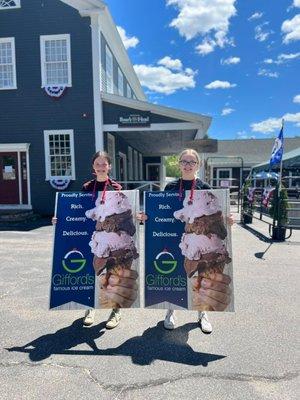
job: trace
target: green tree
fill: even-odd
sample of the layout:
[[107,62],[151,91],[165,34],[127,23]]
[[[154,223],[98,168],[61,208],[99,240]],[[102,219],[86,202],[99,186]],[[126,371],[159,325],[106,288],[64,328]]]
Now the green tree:
[[165,157],[166,175],[166,176],[171,177],[178,177],[180,176],[180,172],[178,164],[178,156],[174,155],[169,156]]

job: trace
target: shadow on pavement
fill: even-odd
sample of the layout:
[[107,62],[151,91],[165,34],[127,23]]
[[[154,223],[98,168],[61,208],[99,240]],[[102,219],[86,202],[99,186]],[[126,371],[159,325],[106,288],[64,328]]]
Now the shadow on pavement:
[[239,224],[239,225],[249,232],[253,234],[255,236],[260,240],[266,243],[273,243],[273,240],[266,236],[262,233],[256,230],[248,225],[247,225],[240,223]]
[[10,222],[0,222],[0,232],[3,231],[29,231],[37,229],[46,226],[52,225],[51,222],[51,218],[39,218],[39,219],[32,221],[14,222],[16,223]]
[[[54,354],[78,355],[125,356],[130,356],[134,364],[141,365],[149,365],[155,360],[161,360],[190,365],[200,365],[207,366],[209,363],[226,357],[222,355],[196,352],[187,344],[189,331],[197,328],[200,331],[198,323],[189,323],[170,331],[164,330],[162,320],[154,327],[149,328],[143,332],[142,336],[137,336],[129,339],[116,348],[98,349],[95,340],[99,338],[106,332],[104,322],[86,329],[82,325],[82,319],[78,319],[70,326],[57,331],[56,333],[44,335],[21,347],[6,348],[10,352],[14,351],[28,353],[31,361],[40,361],[45,359]],[[87,350],[69,350],[82,343],[87,343],[93,351]]]

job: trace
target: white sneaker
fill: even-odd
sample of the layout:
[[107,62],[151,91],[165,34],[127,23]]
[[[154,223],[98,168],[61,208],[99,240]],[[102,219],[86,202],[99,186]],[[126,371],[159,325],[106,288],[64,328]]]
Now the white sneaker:
[[86,326],[90,326],[94,323],[95,311],[94,309],[90,309],[86,311],[83,321],[83,325]]
[[169,330],[173,330],[175,327],[175,321],[174,314],[174,310],[168,310],[164,321],[164,328]]
[[201,329],[203,333],[210,334],[212,331],[212,326],[208,319],[208,316],[206,312],[201,312],[199,315],[199,321],[200,329]]
[[116,327],[119,323],[121,319],[121,314],[120,309],[113,309],[107,321],[106,326],[107,329],[112,329]]

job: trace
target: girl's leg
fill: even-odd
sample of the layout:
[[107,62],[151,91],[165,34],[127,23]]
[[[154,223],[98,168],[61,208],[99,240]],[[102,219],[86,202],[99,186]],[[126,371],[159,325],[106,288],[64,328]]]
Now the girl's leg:
[[172,309],[168,309],[165,317],[164,324],[164,328],[169,330],[173,330],[175,327],[175,311]]
[[116,327],[119,323],[121,319],[121,313],[120,308],[113,308],[109,317],[106,323],[106,328],[108,329],[112,329]]
[[203,333],[207,333],[208,334],[212,332],[212,326],[208,319],[208,316],[206,312],[201,312],[199,311],[198,313],[200,329],[201,329]]
[[83,325],[86,326],[91,326],[94,322],[95,313],[95,309],[88,309],[87,311],[86,309],[85,315],[83,321]]

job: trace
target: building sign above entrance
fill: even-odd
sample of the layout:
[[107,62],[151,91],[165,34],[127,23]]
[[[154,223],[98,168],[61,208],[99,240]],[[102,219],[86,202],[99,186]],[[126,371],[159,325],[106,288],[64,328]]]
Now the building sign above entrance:
[[150,115],[149,111],[147,114],[146,112],[142,114],[131,114],[120,116],[119,117],[118,126],[121,127],[148,127],[151,125],[150,120]]

